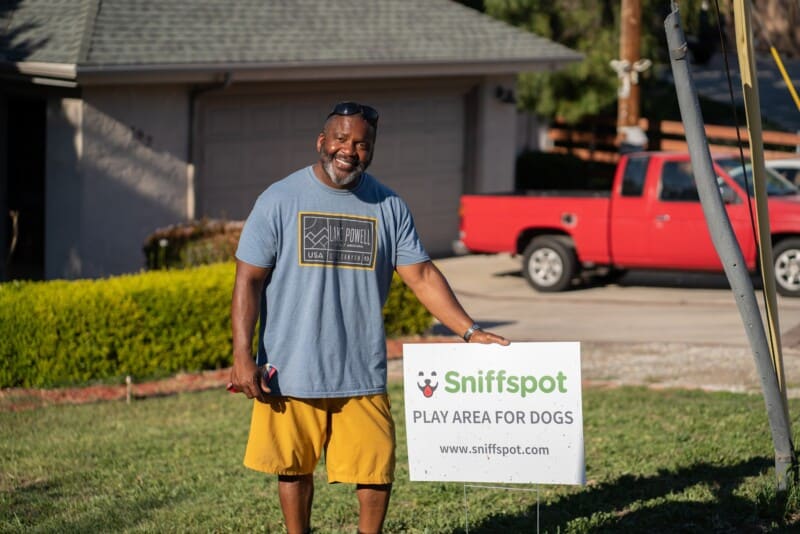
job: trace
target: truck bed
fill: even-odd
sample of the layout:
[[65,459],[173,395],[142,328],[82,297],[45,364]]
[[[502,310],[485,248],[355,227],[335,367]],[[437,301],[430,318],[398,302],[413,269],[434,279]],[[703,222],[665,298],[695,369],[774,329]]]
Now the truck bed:
[[574,190],[561,192],[549,191],[529,191],[524,194],[515,193],[466,195],[461,198],[461,240],[469,251],[483,253],[522,253],[522,247],[531,233],[551,233],[571,235],[584,246],[580,252],[591,261],[600,262],[608,257],[608,225],[610,201],[610,193],[603,191],[581,191]]

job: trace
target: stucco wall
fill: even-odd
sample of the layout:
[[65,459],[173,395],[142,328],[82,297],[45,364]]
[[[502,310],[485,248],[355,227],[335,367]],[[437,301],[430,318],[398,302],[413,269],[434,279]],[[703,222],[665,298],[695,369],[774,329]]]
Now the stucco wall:
[[476,124],[475,192],[492,192],[511,191],[514,186],[514,173],[516,154],[517,112],[516,103],[502,101],[497,94],[497,87],[514,92],[515,88],[515,77],[487,77],[479,87],[477,96],[478,110]]
[[188,89],[177,86],[140,87],[135,88],[115,87],[91,87],[83,89],[82,100],[61,100],[51,103],[48,121],[48,147],[47,194],[48,207],[46,269],[47,278],[98,277],[135,271],[143,266],[144,258],[141,247],[146,236],[156,228],[186,220],[188,211],[187,162],[189,115]]
[[[84,88],[80,99],[53,99],[48,105],[47,180],[46,191],[47,213],[45,274],[47,278],[99,277],[137,271],[143,266],[142,242],[154,229],[186,220],[194,211],[194,198],[186,162],[189,142],[189,90],[183,86],[90,87]],[[470,189],[479,192],[506,191],[513,189],[516,151],[516,105],[498,99],[497,87],[514,90],[515,77],[497,76],[478,81],[474,102],[474,121],[468,125],[468,150],[474,153],[465,157],[473,168]]]
[[81,173],[79,164],[82,152],[81,128],[83,111],[83,100],[72,98],[51,98],[47,104],[47,115],[45,189],[45,264],[44,273],[46,279],[61,278],[79,278],[82,274],[81,227],[83,190]]

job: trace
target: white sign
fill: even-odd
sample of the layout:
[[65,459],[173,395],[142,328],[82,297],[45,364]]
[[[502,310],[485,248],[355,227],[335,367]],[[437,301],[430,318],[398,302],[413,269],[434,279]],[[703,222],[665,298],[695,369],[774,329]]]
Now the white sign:
[[403,350],[406,423],[410,479],[420,481],[445,481],[558,484],[585,484],[585,476],[579,343],[513,343],[508,346],[455,343],[451,344],[405,344]]

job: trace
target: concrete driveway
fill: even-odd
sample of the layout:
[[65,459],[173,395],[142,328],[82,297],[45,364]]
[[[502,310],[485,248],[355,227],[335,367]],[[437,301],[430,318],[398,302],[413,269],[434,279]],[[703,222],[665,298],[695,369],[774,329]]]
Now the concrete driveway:
[[[581,341],[583,378],[588,381],[616,384],[635,384],[668,387],[695,387],[713,390],[760,391],[760,386],[752,354],[734,298],[723,275],[629,273],[618,284],[584,288],[561,293],[536,293],[521,276],[519,259],[506,255],[471,255],[436,260],[465,308],[482,325],[515,341]],[[800,299],[779,298],[779,320],[782,337],[784,364],[790,396],[800,395],[800,389],[795,390],[794,383],[800,384]],[[439,325],[435,333],[450,333]]]

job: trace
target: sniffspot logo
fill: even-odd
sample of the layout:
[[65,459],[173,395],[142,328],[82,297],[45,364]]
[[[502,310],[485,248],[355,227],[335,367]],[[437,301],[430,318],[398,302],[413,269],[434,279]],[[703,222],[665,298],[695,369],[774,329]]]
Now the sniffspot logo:
[[428,374],[421,370],[418,375],[417,385],[425,398],[431,398],[438,387],[437,371],[432,371]]

